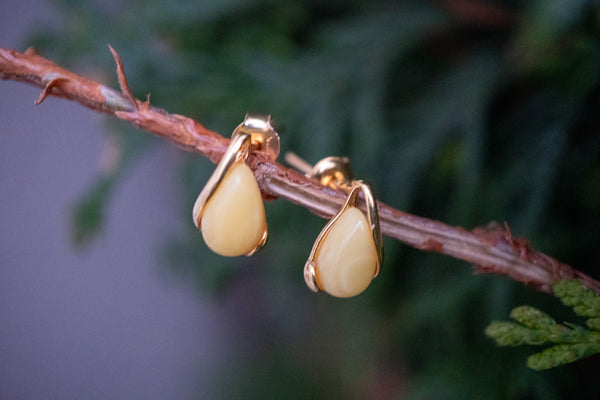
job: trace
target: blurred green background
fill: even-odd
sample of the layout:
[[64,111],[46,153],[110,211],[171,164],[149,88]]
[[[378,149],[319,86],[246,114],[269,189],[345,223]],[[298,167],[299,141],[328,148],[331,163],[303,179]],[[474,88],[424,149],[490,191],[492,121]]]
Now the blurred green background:
[[[600,279],[596,252],[600,241],[600,7],[596,1],[493,1],[475,0],[417,1],[141,1],[55,1],[63,25],[38,27],[33,42],[41,53],[62,65],[93,71],[87,74],[117,87],[113,62],[105,44],[110,43],[122,57],[130,85],[138,99],[150,92],[152,105],[192,117],[227,137],[247,111],[272,114],[282,137],[282,152],[292,150],[311,163],[331,154],[350,157],[356,176],[371,182],[379,199],[397,209],[471,229],[492,221],[508,222],[515,235],[528,237],[536,248]],[[537,373],[526,368],[525,359],[534,349],[497,348],[482,332],[492,319],[506,319],[511,308],[527,302],[561,319],[575,320],[555,299],[498,276],[472,276],[469,265],[443,256],[417,251],[385,238],[386,260],[381,273],[364,294],[346,301],[310,292],[303,283],[302,268],[314,240],[325,221],[292,204],[279,200],[265,204],[271,237],[265,250],[250,258],[225,259],[210,253],[190,220],[188,234],[164,238],[164,248],[155,250],[167,269],[197,282],[198,289],[219,303],[231,296],[244,296],[231,311],[239,320],[238,334],[246,347],[213,373],[214,398],[541,399],[598,399],[599,356],[553,370]],[[100,177],[74,211],[74,239],[83,246],[93,246],[94,233],[102,229],[102,212],[125,169],[148,147],[171,145],[107,117],[109,129],[126,154],[117,169]],[[181,152],[181,219],[189,220],[193,201],[215,166],[205,159]]]

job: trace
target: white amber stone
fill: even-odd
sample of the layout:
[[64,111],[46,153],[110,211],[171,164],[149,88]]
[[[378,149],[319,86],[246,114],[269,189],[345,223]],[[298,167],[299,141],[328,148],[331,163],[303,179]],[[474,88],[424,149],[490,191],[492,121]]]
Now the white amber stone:
[[378,262],[376,249],[370,228],[364,215],[357,207],[350,207],[340,216],[324,239],[316,259],[315,272],[320,288],[331,295],[337,297],[351,297],[359,294],[367,288],[374,276]]
[[266,230],[266,223],[265,212],[261,194],[251,169],[247,165],[242,163],[231,167],[213,195],[206,205],[201,221],[201,229],[204,240],[209,248],[216,253],[225,256],[236,256],[245,255],[252,251],[260,242]]

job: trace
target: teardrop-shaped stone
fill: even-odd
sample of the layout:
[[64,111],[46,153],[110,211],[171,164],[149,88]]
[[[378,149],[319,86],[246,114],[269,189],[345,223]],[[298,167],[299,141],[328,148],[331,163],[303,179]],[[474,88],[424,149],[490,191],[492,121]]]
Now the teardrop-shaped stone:
[[216,253],[225,256],[238,256],[247,254],[257,247],[264,235],[266,228],[266,222],[264,206],[259,188],[251,170],[246,164],[242,163],[231,167],[211,198],[206,205],[201,222],[201,229],[204,240],[209,248]]
[[315,272],[320,288],[331,295],[337,297],[351,297],[359,294],[367,288],[374,276],[378,262],[376,249],[370,228],[364,215],[357,207],[350,207],[340,216],[324,239],[316,259]]

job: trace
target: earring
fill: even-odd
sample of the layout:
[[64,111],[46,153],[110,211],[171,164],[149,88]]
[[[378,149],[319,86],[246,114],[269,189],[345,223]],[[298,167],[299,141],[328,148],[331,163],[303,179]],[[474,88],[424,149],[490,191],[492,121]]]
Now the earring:
[[[326,225],[316,239],[304,268],[304,277],[307,285],[313,292],[324,291],[335,297],[353,297],[364,291],[378,274],[383,260],[382,240],[376,203],[371,186],[361,180],[353,180],[348,159],[344,157],[329,157],[320,161],[313,167],[291,153],[286,153],[286,161],[304,171],[308,177],[318,178],[323,185],[346,191],[348,195],[343,206],[338,212]],[[366,217],[358,207],[359,192],[363,193],[366,209]]]
[[199,195],[193,207],[193,222],[201,231],[205,242],[210,249],[216,253],[225,256],[251,255],[258,251],[265,245],[268,234],[264,206],[259,188],[252,171],[245,162],[250,152],[256,150],[266,152],[273,161],[279,154],[279,136],[272,126],[270,116],[265,116],[246,114],[244,121],[233,131],[230,144],[207,183]]

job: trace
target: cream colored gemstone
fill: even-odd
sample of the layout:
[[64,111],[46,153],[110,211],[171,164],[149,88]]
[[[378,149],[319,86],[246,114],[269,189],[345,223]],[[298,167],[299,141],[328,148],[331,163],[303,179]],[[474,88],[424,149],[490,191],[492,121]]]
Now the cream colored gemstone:
[[315,272],[320,288],[331,295],[337,297],[351,297],[359,294],[367,288],[374,276],[377,265],[377,254],[370,227],[363,213],[357,207],[350,207],[341,215],[324,239],[316,259]]
[[261,194],[253,174],[249,167],[245,164],[239,164],[231,167],[215,192],[206,205],[201,222],[201,229],[203,237],[208,247],[214,252],[224,256],[236,256],[245,255],[252,251],[260,242],[266,229],[266,223],[265,212]]

